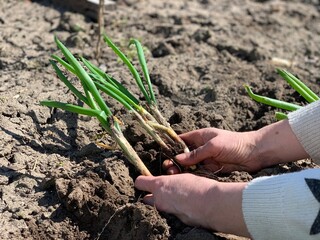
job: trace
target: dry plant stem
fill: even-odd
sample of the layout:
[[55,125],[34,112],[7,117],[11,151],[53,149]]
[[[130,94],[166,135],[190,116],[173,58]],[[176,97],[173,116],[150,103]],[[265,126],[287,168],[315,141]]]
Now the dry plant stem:
[[141,108],[140,110],[139,108],[139,113],[146,121],[150,121],[157,122],[156,118],[143,108]]
[[105,7],[104,0],[99,0],[99,4],[98,19],[98,40],[96,48],[96,58],[97,60],[100,56],[100,52],[102,39],[102,35],[104,28],[104,9]]
[[162,115],[156,105],[151,105],[149,106],[152,113],[152,114],[160,124],[158,125],[154,125],[153,127],[160,129],[166,132],[173,140],[181,145],[183,149],[183,152],[188,153],[186,152],[191,152],[185,143],[176,133],[171,127],[170,125]]
[[183,152],[187,153],[190,152],[189,148],[187,147],[185,143],[176,133],[170,126],[168,127],[154,122],[148,121],[148,124],[152,126],[154,128],[158,130],[163,131],[169,135],[174,141],[182,146],[183,150]]
[[[189,149],[184,142],[176,133],[171,127],[170,125],[161,114],[157,108],[155,107],[157,113],[155,117],[143,108],[139,112],[135,112],[135,114],[143,128],[147,130],[148,132],[158,144],[162,147],[167,150],[171,150],[168,146],[157,133],[156,129],[157,130],[161,132],[163,136],[167,139],[167,141],[173,144],[177,143],[181,145],[183,149],[183,152],[190,152]],[[141,118],[143,117],[144,119]]]
[[[144,120],[145,122],[144,124],[151,125],[146,122],[150,122],[158,123],[158,120],[157,122],[156,118],[143,108],[140,108],[138,112]],[[176,143],[168,134],[164,134],[162,130],[161,134],[166,140],[170,144],[174,145]],[[169,147],[165,147],[165,149],[169,150]],[[155,130],[154,127],[150,127],[153,129]],[[160,139],[162,139],[161,136]],[[167,143],[166,146],[168,146]]]
[[117,143],[121,148],[125,155],[132,164],[139,170],[142,175],[147,176],[152,176],[152,175],[130,144],[119,129],[113,124],[110,126],[112,138],[113,137]]
[[115,144],[114,146],[99,142],[96,142],[96,146],[97,145],[102,148],[109,150],[113,150],[117,149],[117,147]]
[[147,123],[137,111],[133,110],[130,111],[138,121],[140,124],[147,132],[160,146],[166,150],[169,150],[169,148],[166,143],[165,143],[154,129],[155,128],[150,127],[149,123],[148,125]]
[[151,104],[150,106],[149,104],[149,108],[151,112],[152,116],[154,116],[159,123],[167,127],[170,127],[170,125],[162,115],[161,113],[155,104]]

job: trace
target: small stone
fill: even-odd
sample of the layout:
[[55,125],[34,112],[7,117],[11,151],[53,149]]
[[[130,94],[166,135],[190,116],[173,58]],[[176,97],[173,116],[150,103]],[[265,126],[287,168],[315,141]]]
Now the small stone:
[[7,185],[9,182],[9,178],[7,176],[1,175],[0,176],[0,185]]

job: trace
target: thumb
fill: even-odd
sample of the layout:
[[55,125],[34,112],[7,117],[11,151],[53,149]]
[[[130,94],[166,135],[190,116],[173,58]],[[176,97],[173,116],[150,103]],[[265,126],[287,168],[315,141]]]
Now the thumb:
[[183,153],[176,156],[176,159],[180,164],[188,166],[196,164],[206,159],[211,157],[211,148],[213,147],[208,144],[206,144],[204,145],[199,147],[195,149],[188,153]]
[[147,194],[149,195],[144,196],[143,201],[145,204],[152,206],[156,205],[155,204],[154,198],[152,194]]
[[154,182],[155,177],[151,176],[140,176],[138,177],[137,177],[134,184],[136,188],[140,190],[149,192],[153,192],[153,191],[155,187],[155,180]]

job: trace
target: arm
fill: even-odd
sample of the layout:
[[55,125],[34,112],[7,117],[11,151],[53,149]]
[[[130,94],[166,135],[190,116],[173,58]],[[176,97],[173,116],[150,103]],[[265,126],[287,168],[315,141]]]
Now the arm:
[[259,130],[257,130],[255,135],[256,139],[256,150],[255,154],[257,155],[256,159],[261,162],[261,169],[272,165],[290,162],[306,158],[309,156],[300,143],[292,130],[288,120],[283,120],[264,127]]
[[[257,131],[245,132],[234,132],[213,128],[209,128],[192,131],[181,135],[182,138],[191,146],[196,148],[189,153],[184,153],[176,156],[176,160],[182,165],[188,166],[196,164],[201,162],[207,169],[213,171],[222,170],[222,172],[230,172],[236,170],[248,171],[249,172],[256,171],[272,165],[294,161],[310,157],[316,162],[320,163],[320,151],[318,150],[320,139],[320,101],[317,101],[289,114],[289,120],[280,121],[264,127]],[[165,161],[164,166],[168,171],[168,173],[177,173],[178,171],[170,161]]]
[[247,186],[243,193],[243,198],[242,207],[246,225],[251,235],[255,239],[319,239],[320,235],[320,213],[319,209],[320,193],[320,169],[312,169],[294,173],[292,173],[269,177],[263,177],[255,179]]
[[136,179],[135,186],[139,189],[152,193],[144,197],[144,202],[155,207],[159,210],[176,215],[180,220],[189,225],[194,226],[199,226],[221,232],[230,233],[243,236],[249,236],[244,220],[242,212],[242,193],[247,183],[221,183],[207,178],[196,176],[192,174],[178,174],[170,176],[160,176],[156,177],[150,176],[140,176]]
[[[249,231],[254,238],[263,239],[289,238],[296,239],[319,239],[319,234],[309,235],[319,230],[315,220],[319,209],[319,203],[316,197],[320,192],[313,193],[307,183],[306,179],[320,180],[320,169],[313,169],[300,172],[271,177],[258,178],[249,183],[219,183],[212,180],[188,174],[180,174],[172,176],[149,177],[139,176],[134,185],[139,189],[152,193],[144,198],[145,202],[155,206],[160,210],[174,214],[187,224],[195,226],[200,226],[224,232],[245,236],[249,236]],[[311,152],[307,138],[302,130],[301,135],[297,134],[296,124],[292,120],[297,113],[291,113],[288,120],[275,123],[256,131],[244,133],[238,133],[212,128],[199,130],[181,135],[187,143],[196,147],[191,153],[178,155],[176,160],[185,165],[191,165],[202,161],[205,166],[209,166],[211,170],[217,170],[223,166],[225,171],[230,171],[238,169],[250,171],[254,171],[264,167],[279,163],[287,162],[311,156],[320,159],[315,147]],[[307,130],[308,134],[315,136],[319,135],[319,122],[309,122],[313,128]],[[316,102],[313,106],[318,110],[312,113],[318,115],[320,104]],[[309,107],[298,110],[304,116],[311,113],[303,111]],[[299,142],[308,147],[303,148]],[[320,139],[316,137],[318,145]],[[314,115],[311,119],[315,119]]]
[[[245,132],[234,132],[213,128],[209,128],[197,130],[180,135],[190,146],[195,146],[195,149],[188,153],[184,153],[176,156],[176,160],[182,165],[188,166],[199,163],[209,170],[214,172],[220,170],[223,172],[229,172],[237,170],[252,172],[277,164],[289,162],[309,157],[308,153],[304,149],[301,145],[298,139],[292,130],[288,120],[284,120],[264,127],[257,131]],[[168,173],[177,173],[178,171],[170,161],[164,161],[164,168],[168,169]]]
[[257,140],[258,158],[266,162],[262,165],[266,166],[280,163],[284,163],[310,157],[316,162],[320,162],[320,153],[319,149],[320,143],[320,101],[317,101],[289,114],[287,120],[281,121],[267,126],[257,131]]
[[257,178],[250,183],[223,183],[190,174],[178,174],[171,176],[141,176],[136,179],[135,186],[139,189],[153,193],[144,197],[144,203],[155,206],[158,210],[174,214],[185,223],[192,226],[200,226],[221,232],[230,233],[247,237],[251,236],[256,239],[319,239],[320,229],[320,169],[311,169],[299,172],[268,177]]
[[[266,239],[279,239],[283,238],[294,239],[319,239],[320,231],[320,213],[319,209],[320,193],[320,169],[311,169],[299,172],[269,177],[265,177],[254,179],[246,188],[243,193],[242,209],[247,227],[253,238]],[[261,138],[270,141],[261,141],[266,145],[259,148],[263,150],[260,155],[270,160],[272,156],[277,156],[275,162],[285,162],[291,159],[296,160],[300,158],[304,158],[309,155],[315,162],[319,163],[320,157],[319,145],[320,143],[320,100],[289,114],[289,121],[285,121],[270,125],[260,130]],[[276,133],[283,139],[282,142],[275,143],[270,142]],[[292,146],[290,148],[286,147],[288,143]]]
[[320,100],[306,106],[303,108],[293,112],[288,115],[290,125],[294,133],[301,144],[306,151],[310,156],[316,163],[320,164],[320,153],[319,149],[320,143]]

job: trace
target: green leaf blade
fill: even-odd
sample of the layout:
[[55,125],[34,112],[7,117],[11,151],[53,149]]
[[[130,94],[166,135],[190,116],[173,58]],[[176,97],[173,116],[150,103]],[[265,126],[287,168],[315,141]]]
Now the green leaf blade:
[[[89,116],[94,117],[101,115],[102,115],[103,111],[99,110],[92,109],[86,108],[79,106],[67,103],[60,102],[56,101],[52,101],[46,100],[48,101],[41,101],[40,104],[49,107],[58,108],[64,110],[75,113]],[[107,115],[105,115],[105,118],[107,118]]]
[[144,53],[143,48],[140,42],[136,39],[131,39],[130,42],[129,47],[131,44],[135,44],[137,50],[139,62],[143,72],[145,81],[146,81],[149,90],[149,94],[151,99],[154,104],[156,104],[156,101],[150,78],[149,72],[148,69],[146,62]]
[[279,122],[281,120],[288,119],[288,118],[287,114],[280,112],[275,112],[275,117]]
[[48,101],[41,101],[40,104],[44,106],[50,107],[57,108],[74,113],[88,116],[95,117],[98,119],[102,126],[106,131],[110,133],[111,132],[109,118],[113,115],[107,115],[106,112],[99,110],[86,108],[79,106],[71,104],[55,101],[50,101],[46,100]]
[[110,84],[112,85],[119,90],[128,97],[132,101],[137,105],[139,105],[139,101],[131,94],[129,90],[128,90],[119,82],[113,78],[91,63],[91,62],[84,58],[81,58],[82,61],[91,72],[94,79],[98,81],[103,85]]
[[50,60],[50,62],[56,72],[56,73],[60,79],[80,100],[89,106],[89,104],[88,100],[81,92],[77,90],[65,76],[57,65],[54,61]]
[[259,95],[253,93],[251,89],[248,85],[245,85],[245,89],[251,98],[260,103],[261,103],[278,108],[290,111],[293,111],[298,109],[302,107],[301,106],[283,101],[277,100],[272,98],[266,97]]
[[[55,37],[55,40],[57,45],[70,64],[74,69],[76,73],[76,74],[82,82],[83,84],[84,89],[87,95],[88,101],[89,99],[90,104],[89,106],[96,109],[97,108],[95,103],[91,97],[90,95],[91,93],[93,97],[99,106],[101,110],[105,111],[108,115],[111,115],[111,112],[109,108],[104,101],[100,95],[95,85],[89,75],[69,50],[62,43],[59,39]],[[90,92],[90,94],[87,93]]]
[[104,39],[105,41],[108,45],[118,56],[122,61],[126,64],[130,71],[136,81],[137,84],[144,96],[149,105],[150,103],[151,105],[151,100],[143,84],[140,76],[138,72],[129,60],[121,50],[112,42],[110,38],[108,38],[104,33]]
[[134,108],[139,108],[133,101],[120,91],[111,84],[109,83],[104,84],[104,85],[98,82],[95,83],[99,89],[119,102],[126,108],[129,110],[131,110]]
[[281,77],[286,80],[291,87],[295,90],[310,103],[310,102],[314,102],[316,100],[311,96],[310,96],[309,92],[303,87],[296,81],[298,79],[293,79],[292,77],[288,75],[286,71],[279,69],[277,69],[278,72]]
[[67,69],[67,70],[76,75],[76,73],[73,67],[68,63],[61,58],[56,55],[51,55],[52,58],[58,62]]
[[318,96],[307,86],[300,80],[288,71],[281,69],[277,69],[277,71],[289,84],[291,86],[303,97],[310,103],[315,101],[318,100],[319,100],[319,96]]
[[133,95],[130,91],[126,88],[118,81],[112,77],[107,74],[106,73],[108,81],[109,82],[115,86],[124,94],[132,100],[135,104],[139,105],[139,100],[135,97]]

